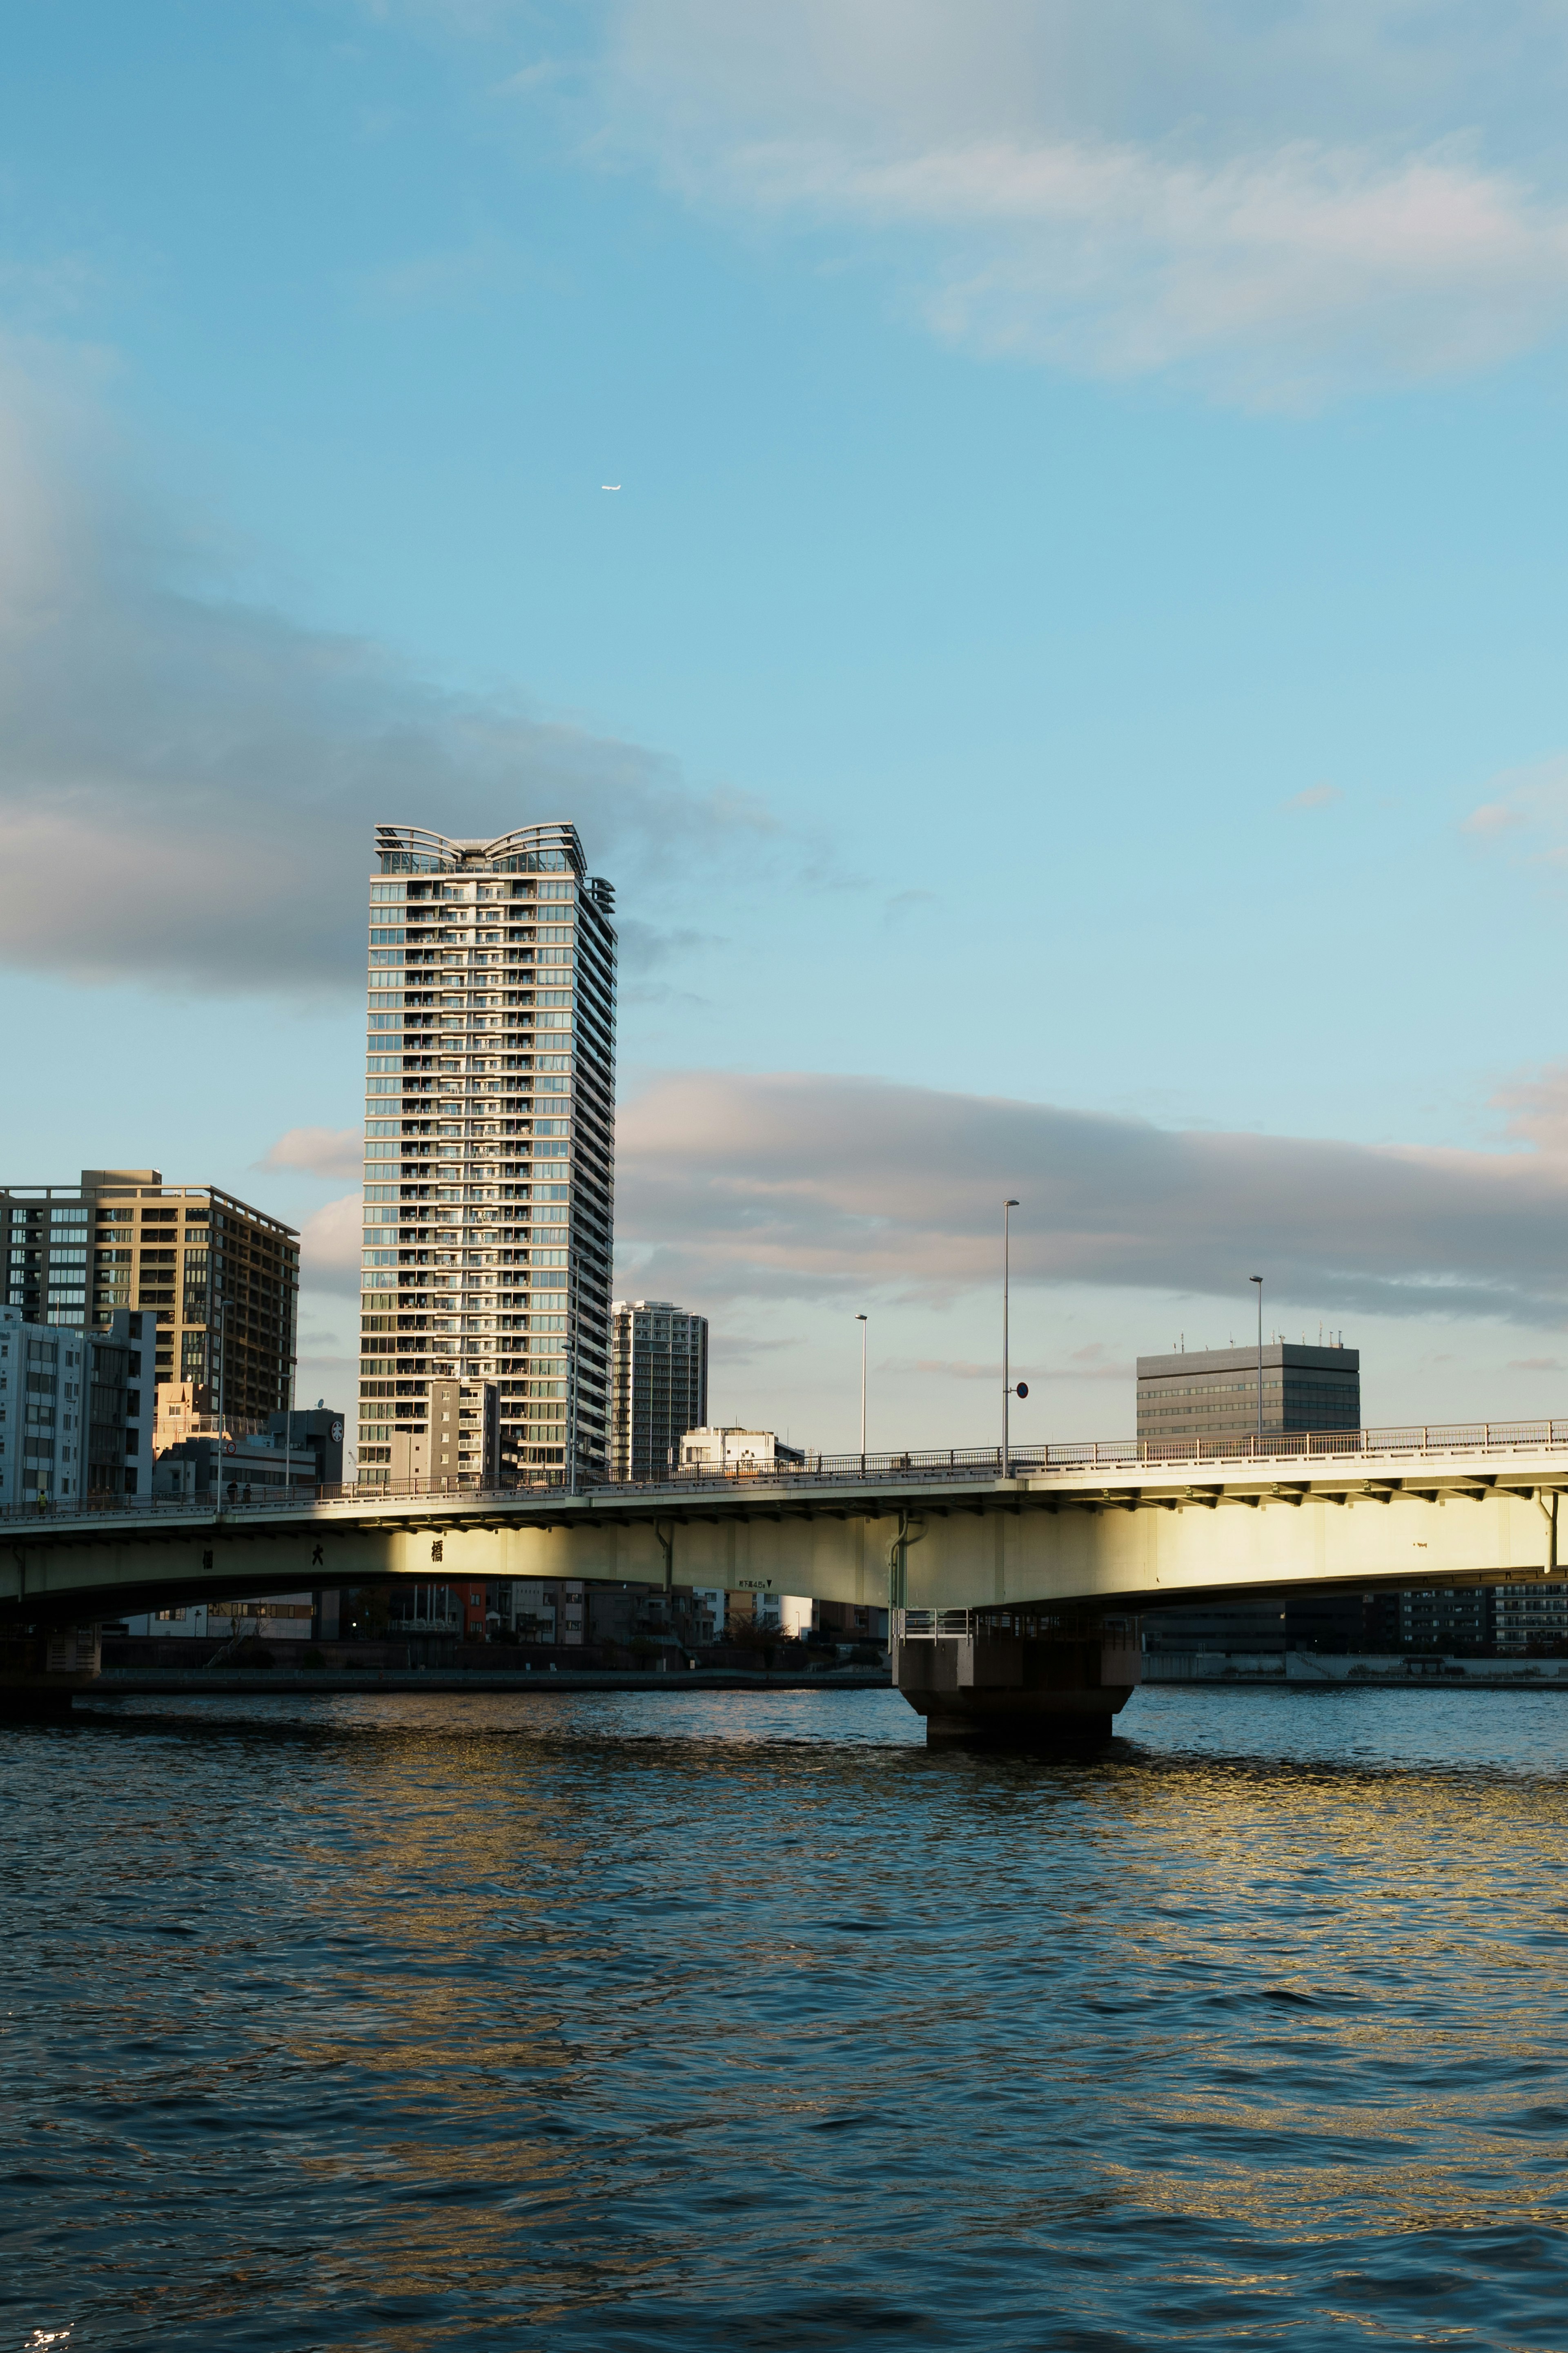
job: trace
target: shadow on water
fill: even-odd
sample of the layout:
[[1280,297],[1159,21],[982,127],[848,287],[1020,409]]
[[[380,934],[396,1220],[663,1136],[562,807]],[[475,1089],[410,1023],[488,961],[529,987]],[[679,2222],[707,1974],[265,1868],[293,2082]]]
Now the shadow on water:
[[931,1753],[896,1694],[95,1702],[67,1726],[0,1735],[6,2250],[0,2296],[16,2340],[69,2325],[69,2347],[831,2347],[888,2337],[936,2347],[1562,2345],[1568,2036],[1568,1717],[1550,1694],[1205,1694],[1143,1692],[1095,1757]]

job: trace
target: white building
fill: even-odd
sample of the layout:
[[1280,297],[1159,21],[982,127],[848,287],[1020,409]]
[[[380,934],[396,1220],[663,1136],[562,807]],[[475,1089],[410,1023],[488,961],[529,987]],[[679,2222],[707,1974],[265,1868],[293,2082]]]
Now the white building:
[[784,1442],[772,1431],[732,1426],[691,1429],[681,1438],[679,1467],[683,1472],[708,1475],[742,1475],[796,1469],[805,1466],[805,1452]]
[[513,1581],[501,1593],[502,1621],[524,1641],[579,1646],[585,1641],[587,1611],[584,1585],[581,1579],[519,1579]]
[[731,1617],[748,1617],[760,1629],[777,1630],[784,1639],[802,1639],[812,1631],[816,1621],[816,1605],[811,1598],[774,1593],[728,1591],[722,1588],[692,1588],[692,1600],[695,1615],[707,1621],[710,1631],[699,1639],[721,1640]]
[[146,1495],[152,1486],[154,1383],[151,1349],[143,1346],[143,1317],[140,1312],[119,1310],[102,1333],[89,1335],[72,1326],[27,1324],[19,1306],[0,1305],[0,1507],[75,1502],[94,1495]]
[[[379,826],[370,911],[359,1478],[372,1484],[442,1469],[471,1487],[485,1480],[485,1385],[493,1385],[500,1483],[576,1483],[607,1475],[610,1274],[613,1225],[616,941],[611,885],[588,875],[574,828],[554,823],[522,828],[490,842],[454,839],[414,827]],[[434,1382],[458,1384],[457,1462],[439,1467],[430,1399]]]

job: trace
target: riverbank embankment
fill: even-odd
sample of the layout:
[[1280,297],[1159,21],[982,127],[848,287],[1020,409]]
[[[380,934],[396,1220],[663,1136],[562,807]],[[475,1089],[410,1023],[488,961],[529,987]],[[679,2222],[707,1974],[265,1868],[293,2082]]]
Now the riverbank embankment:
[[1142,1681],[1148,1684],[1201,1684],[1206,1687],[1359,1687],[1519,1690],[1560,1689],[1568,1694],[1568,1659],[1463,1657],[1446,1654],[1337,1654],[1303,1651],[1236,1652],[1169,1650],[1145,1652]]
[[588,1691],[736,1692],[837,1691],[889,1687],[889,1669],[843,1669],[813,1673],[770,1673],[763,1670],[715,1669],[650,1671],[495,1671],[437,1668],[337,1670],[110,1668],[106,1670],[79,1697],[267,1695],[418,1693],[551,1695]]

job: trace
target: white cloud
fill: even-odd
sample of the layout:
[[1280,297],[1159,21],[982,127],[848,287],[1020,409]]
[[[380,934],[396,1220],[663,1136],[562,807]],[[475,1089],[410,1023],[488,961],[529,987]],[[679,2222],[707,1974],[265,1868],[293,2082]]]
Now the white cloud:
[[335,1130],[314,1126],[292,1128],[269,1147],[258,1165],[263,1168],[296,1170],[327,1177],[358,1177],[361,1174],[363,1148],[361,1130],[352,1127]]
[[1515,1149],[1465,1153],[1157,1128],[1144,1122],[849,1078],[698,1074],[667,1076],[622,1110],[618,1124],[617,1225],[624,1291],[695,1300],[957,1294],[997,1281],[1003,1193],[1021,1198],[1012,1224],[1015,1281],[1237,1295],[1261,1267],[1272,1302],[1310,1313],[1489,1314],[1519,1324],[1568,1322],[1568,1080],[1562,1072],[1510,1095]]
[[1531,1075],[1515,1079],[1492,1095],[1490,1107],[1506,1113],[1505,1132],[1509,1136],[1564,1165],[1568,1165],[1568,1061],[1548,1064]]
[[626,0],[613,12],[595,153],[649,161],[689,198],[806,226],[868,231],[935,332],[992,352],[1020,353],[1075,370],[1122,375],[1178,368],[1247,399],[1300,401],[1347,387],[1489,367],[1559,335],[1568,322],[1568,216],[1555,155],[1565,60],[1563,16],[1550,0],[1500,0],[1495,9],[1315,0],[1285,10],[1205,0],[1131,7],[1110,0],[973,0],[961,11],[936,0],[778,0],[766,10],[737,10],[716,0]]
[[480,836],[533,819],[574,818],[595,871],[634,866],[653,904],[743,858],[750,871],[780,838],[767,814],[732,790],[700,796],[653,753],[542,719],[519,700],[445,691],[374,644],[305,628],[214,588],[210,554],[122,492],[100,429],[80,406],[60,426],[61,404],[0,357],[0,957],[7,965],[85,980],[303,995],[363,987],[364,892],[375,821],[415,821]]
[[363,1243],[363,1200],[358,1191],[323,1205],[307,1219],[300,1232],[300,1283],[314,1292],[327,1292],[358,1298]]
[[1282,807],[1289,812],[1307,813],[1334,806],[1344,798],[1341,789],[1331,785],[1322,784],[1304,790],[1286,801]]
[[1479,806],[1462,821],[1461,830],[1486,839],[1516,828],[1526,822],[1521,812],[1500,803],[1487,803]]
[[1557,867],[1568,862],[1568,755],[1559,755],[1502,774],[1490,780],[1493,797],[1478,807],[1462,821],[1460,830],[1487,842],[1511,836],[1525,861]]

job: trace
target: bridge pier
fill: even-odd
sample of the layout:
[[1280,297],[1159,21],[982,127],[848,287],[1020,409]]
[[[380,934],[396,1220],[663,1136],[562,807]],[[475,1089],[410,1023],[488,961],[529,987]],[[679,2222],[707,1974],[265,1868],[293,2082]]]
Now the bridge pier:
[[74,1695],[93,1686],[100,1672],[100,1635],[97,1624],[66,1624],[37,1629],[11,1629],[0,1632],[0,1722],[57,1720],[69,1715]]
[[906,1611],[899,1612],[892,1653],[894,1679],[903,1697],[925,1718],[928,1746],[1058,1750],[1095,1746],[1111,1737],[1113,1721],[1142,1677],[1141,1641],[1136,1620],[1067,1618],[1037,1612]]

